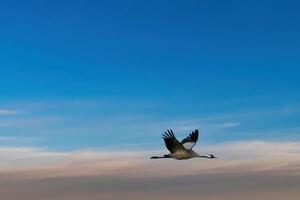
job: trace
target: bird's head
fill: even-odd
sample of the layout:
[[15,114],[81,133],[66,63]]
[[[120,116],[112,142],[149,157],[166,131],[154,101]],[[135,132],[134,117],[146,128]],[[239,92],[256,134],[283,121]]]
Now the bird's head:
[[212,159],[217,159],[217,157],[212,154],[209,154],[209,158]]
[[197,155],[196,157],[204,158],[211,159],[217,159],[217,157],[212,154],[207,154],[209,155]]

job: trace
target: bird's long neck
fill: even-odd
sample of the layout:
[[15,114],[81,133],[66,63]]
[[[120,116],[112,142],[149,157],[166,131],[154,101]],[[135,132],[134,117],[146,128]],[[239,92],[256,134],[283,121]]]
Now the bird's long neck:
[[206,155],[201,155],[198,157],[203,158],[210,158],[210,156]]
[[217,158],[213,155],[211,154],[207,155],[198,155],[199,158],[206,158],[210,159]]

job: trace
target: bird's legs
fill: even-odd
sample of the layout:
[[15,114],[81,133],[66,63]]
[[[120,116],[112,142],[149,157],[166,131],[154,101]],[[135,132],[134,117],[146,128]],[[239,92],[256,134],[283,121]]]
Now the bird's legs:
[[152,159],[159,159],[168,158],[172,158],[168,155],[165,155],[161,157],[157,156],[154,156],[150,158]]

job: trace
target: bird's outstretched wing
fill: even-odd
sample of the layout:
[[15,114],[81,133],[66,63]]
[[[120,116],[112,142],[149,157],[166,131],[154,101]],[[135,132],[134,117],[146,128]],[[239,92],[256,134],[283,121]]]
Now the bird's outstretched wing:
[[182,140],[181,143],[184,147],[185,149],[190,150],[194,147],[198,139],[199,133],[199,132],[200,131],[197,130],[193,131],[193,132],[189,134],[189,136]]
[[165,142],[165,144],[168,150],[172,153],[174,153],[176,151],[181,150],[185,150],[184,146],[183,148],[182,142],[181,144],[176,138],[172,130],[171,129],[169,130],[163,134],[163,138]]

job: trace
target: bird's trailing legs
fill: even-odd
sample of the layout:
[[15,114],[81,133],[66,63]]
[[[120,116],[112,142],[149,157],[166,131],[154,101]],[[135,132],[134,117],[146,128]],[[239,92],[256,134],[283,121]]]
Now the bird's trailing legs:
[[159,159],[168,158],[172,158],[168,155],[165,155],[161,157],[157,156],[152,156],[151,159]]

